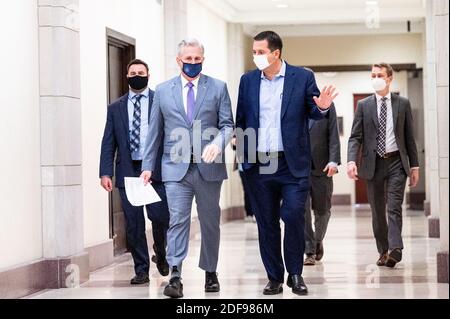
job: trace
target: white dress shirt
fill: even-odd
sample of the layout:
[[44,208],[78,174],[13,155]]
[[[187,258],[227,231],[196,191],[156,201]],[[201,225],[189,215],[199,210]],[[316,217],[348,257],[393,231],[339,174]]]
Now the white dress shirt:
[[[399,150],[397,145],[395,133],[393,116],[392,101],[392,93],[390,93],[386,96],[387,112],[386,135],[386,153],[395,152]],[[378,119],[380,119],[381,113],[382,101],[383,97],[376,93]]]
[[[184,109],[187,115],[187,97],[189,89],[188,85],[189,81],[181,75],[180,77],[181,77],[183,93],[183,101]],[[195,85],[193,87],[195,99],[197,99],[198,87],[198,85],[200,77],[191,82]]]
[[[392,99],[392,93],[390,93],[386,96],[387,112],[386,135],[386,153],[394,152],[399,150],[396,140],[394,122],[393,118]],[[377,102],[377,109],[378,119],[380,118],[381,112],[382,101],[383,97],[377,93],[375,94]],[[419,170],[419,167],[412,167],[411,170]],[[354,162],[350,162],[347,164],[357,164]]]

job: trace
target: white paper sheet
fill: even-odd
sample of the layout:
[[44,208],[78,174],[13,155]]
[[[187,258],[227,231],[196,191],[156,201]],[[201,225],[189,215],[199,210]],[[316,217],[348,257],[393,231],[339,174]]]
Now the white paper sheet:
[[126,177],[125,182],[126,194],[129,201],[132,205],[137,207],[151,204],[156,203],[161,201],[161,199],[151,184],[144,186],[143,179],[139,178],[132,178]]

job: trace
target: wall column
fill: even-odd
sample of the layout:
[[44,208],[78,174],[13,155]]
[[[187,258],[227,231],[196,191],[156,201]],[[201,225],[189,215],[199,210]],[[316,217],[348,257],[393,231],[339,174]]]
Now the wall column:
[[433,0],[434,9],[435,33],[436,65],[438,66],[436,70],[437,113],[438,121],[438,139],[439,171],[439,179],[435,182],[439,182],[440,188],[439,198],[440,208],[440,230],[441,252],[438,253],[438,281],[442,283],[449,283],[449,269],[448,265],[449,261],[448,253],[449,245],[449,147],[448,143],[449,139],[449,129],[448,125],[449,113],[449,41],[448,37],[449,29],[449,3],[445,0]]
[[57,288],[73,287],[89,278],[89,263],[88,254],[84,252],[83,214],[82,207],[82,168],[80,80],[80,48],[78,0],[39,0],[39,47],[41,130],[42,209],[43,219],[43,257],[57,267]]
[[439,178],[439,164],[438,145],[436,142],[438,139],[438,125],[437,106],[436,73],[437,69],[436,62],[435,29],[433,2],[427,0],[426,37],[426,61],[424,73],[425,101],[424,100],[425,110],[424,114],[425,122],[426,156],[426,168],[425,166],[427,181],[425,210],[429,223],[429,238],[439,238],[440,233],[439,220],[440,207],[439,196],[440,190],[439,183],[435,183]]
[[175,61],[178,53],[178,45],[182,39],[184,39],[187,35],[187,0],[164,0],[164,32],[166,69],[165,74],[166,80],[174,77],[180,73],[180,71]]

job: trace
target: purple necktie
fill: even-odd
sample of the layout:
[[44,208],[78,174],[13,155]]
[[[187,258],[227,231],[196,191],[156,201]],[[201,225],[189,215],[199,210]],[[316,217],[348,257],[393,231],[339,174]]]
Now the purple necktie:
[[187,95],[187,117],[190,123],[192,123],[194,118],[195,106],[196,101],[195,100],[195,95],[194,88],[193,90],[194,84],[191,82],[190,81],[187,85],[189,89]]

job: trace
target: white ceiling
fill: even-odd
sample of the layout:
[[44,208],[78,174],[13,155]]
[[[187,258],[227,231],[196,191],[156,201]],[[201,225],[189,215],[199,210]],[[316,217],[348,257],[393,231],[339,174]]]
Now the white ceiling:
[[406,31],[406,22],[411,21],[416,24],[421,22],[426,15],[425,0],[307,0],[197,0],[217,14],[231,22],[244,24],[246,30],[260,29],[269,26],[289,27],[291,31],[294,26],[318,26],[322,28],[326,27],[331,31],[330,27],[346,26],[353,30],[359,25],[362,31],[374,32],[365,28],[368,17],[369,7],[378,7],[381,27],[391,27],[397,31],[400,27]]

